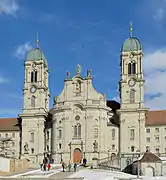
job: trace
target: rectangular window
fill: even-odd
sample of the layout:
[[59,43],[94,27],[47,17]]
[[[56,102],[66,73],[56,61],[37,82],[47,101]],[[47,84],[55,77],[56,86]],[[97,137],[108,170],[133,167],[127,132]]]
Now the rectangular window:
[[130,140],[134,140],[135,136],[135,134],[134,129],[130,129]]
[[47,131],[46,136],[46,140],[49,140],[49,131]]
[[146,146],[146,152],[150,152],[150,146]]
[[155,128],[155,132],[158,133],[159,133],[159,128]]
[[148,129],[150,128],[146,129],[146,133],[150,133],[150,129]]
[[115,129],[112,129],[112,140],[115,140]]
[[34,132],[30,133],[30,141],[33,142],[34,142]]
[[147,142],[150,142],[150,137],[147,137]]
[[157,143],[159,143],[159,137],[155,137]]
[[155,149],[156,153],[159,153],[159,148],[157,148]]
[[61,138],[62,138],[62,130],[57,131],[59,132],[58,137]]
[[112,150],[115,150],[115,145],[112,145]]
[[94,128],[94,138],[98,138],[98,128]]

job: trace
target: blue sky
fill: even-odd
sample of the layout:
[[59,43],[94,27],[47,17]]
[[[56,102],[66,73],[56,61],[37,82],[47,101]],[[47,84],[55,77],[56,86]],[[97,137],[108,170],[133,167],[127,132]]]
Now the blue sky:
[[[145,77],[147,78],[147,84],[145,88],[147,104],[151,109],[165,109],[163,102],[161,106],[161,99],[166,98],[165,91],[166,85],[162,85],[158,84],[159,87],[155,90],[154,82],[158,83],[166,78],[165,70],[166,68],[166,53],[165,49],[166,39],[166,27],[165,20],[166,0],[141,0],[137,1],[129,0],[54,0],[38,0],[34,1],[24,0],[0,0],[0,21],[1,25],[0,32],[0,59],[1,64],[0,69],[0,117],[14,117],[21,112],[23,103],[22,92],[24,77],[24,62],[27,51],[33,46],[35,47],[36,33],[38,30],[39,38],[39,45],[46,57],[48,61],[50,72],[50,88],[51,96],[50,107],[52,107],[52,100],[54,95],[58,95],[63,88],[63,81],[68,70],[74,77],[77,64],[82,65],[82,74],[85,75],[87,68],[91,68],[94,78],[94,86],[99,92],[107,94],[107,99],[113,99],[118,97],[118,83],[120,75],[120,52],[122,44],[125,39],[129,37],[129,24],[132,19],[133,23],[133,35],[138,37],[142,43],[145,55],[144,62]],[[159,76],[155,76],[154,72]]]

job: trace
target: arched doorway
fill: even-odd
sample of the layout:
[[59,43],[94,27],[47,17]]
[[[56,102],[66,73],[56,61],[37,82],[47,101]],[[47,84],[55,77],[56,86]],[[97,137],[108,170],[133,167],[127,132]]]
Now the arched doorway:
[[150,166],[148,166],[147,168],[146,166],[145,172],[145,176],[148,177],[153,177],[154,175],[154,168]]
[[82,153],[80,149],[79,148],[75,148],[77,149],[74,149],[73,156],[73,162],[76,163],[81,163],[82,159]]

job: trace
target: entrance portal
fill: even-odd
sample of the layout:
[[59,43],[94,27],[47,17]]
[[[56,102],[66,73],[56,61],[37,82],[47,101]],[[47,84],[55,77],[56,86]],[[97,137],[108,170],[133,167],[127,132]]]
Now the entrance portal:
[[154,175],[154,168],[150,166],[148,166],[147,168],[146,166],[145,172],[145,176],[148,177],[153,177]]
[[82,154],[80,149],[79,148],[75,148],[77,149],[74,149],[73,156],[73,162],[76,163],[81,163],[82,159]]

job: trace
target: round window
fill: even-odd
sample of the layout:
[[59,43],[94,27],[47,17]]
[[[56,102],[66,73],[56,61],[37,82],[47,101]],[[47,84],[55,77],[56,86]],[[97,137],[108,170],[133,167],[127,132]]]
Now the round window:
[[81,117],[77,115],[76,117],[75,115],[75,120],[79,120],[80,118]]

